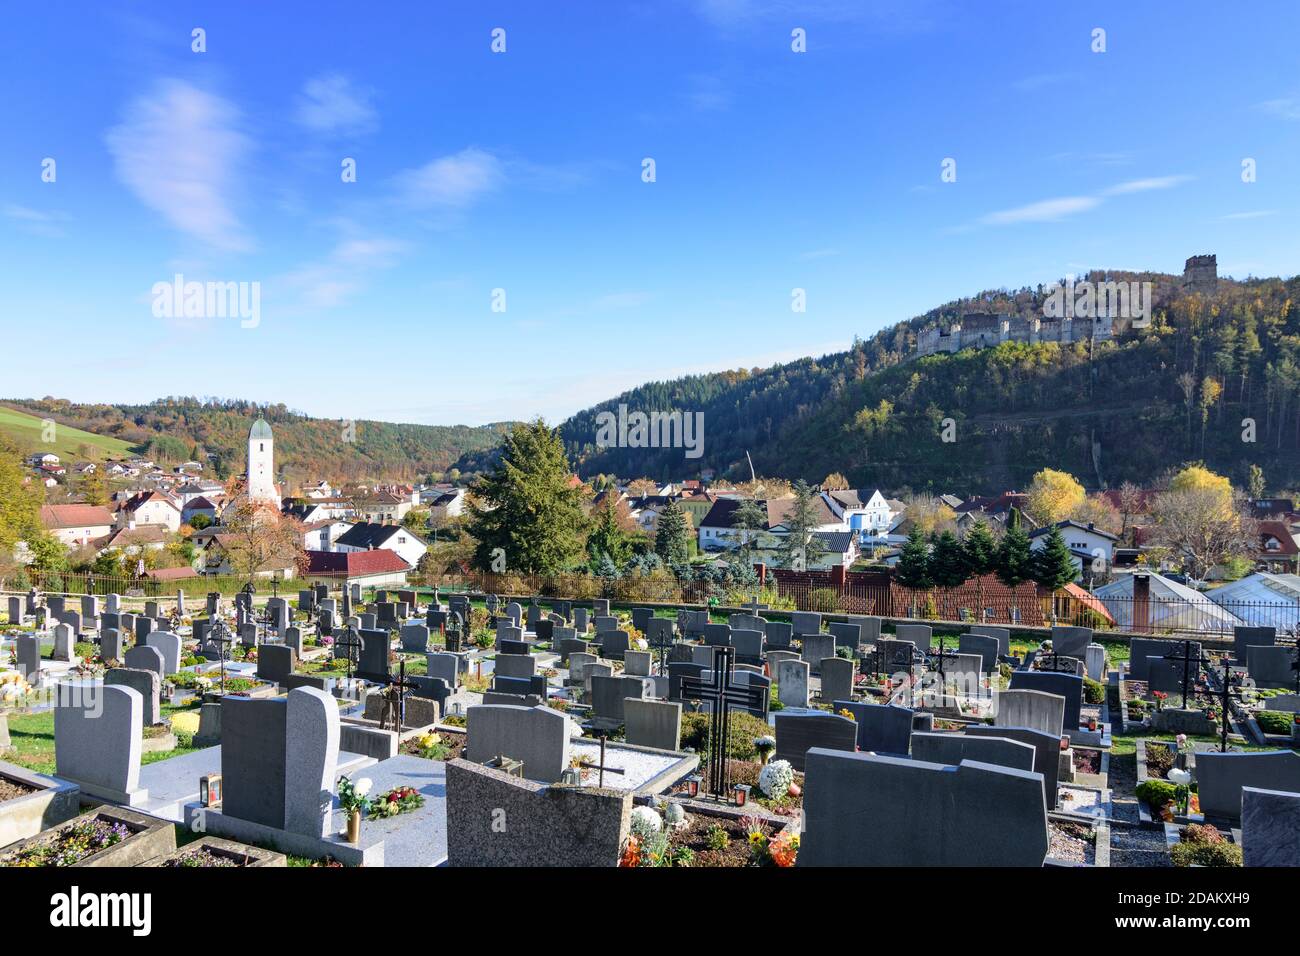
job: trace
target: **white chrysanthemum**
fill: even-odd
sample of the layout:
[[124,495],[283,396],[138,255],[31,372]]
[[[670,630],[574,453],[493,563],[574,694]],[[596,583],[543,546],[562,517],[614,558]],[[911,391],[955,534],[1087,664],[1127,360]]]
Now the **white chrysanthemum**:
[[1177,767],[1169,769],[1166,776],[1170,782],[1178,786],[1187,786],[1191,781],[1191,775],[1189,771]]
[[758,780],[759,787],[768,798],[779,799],[785,795],[794,779],[794,774],[791,764],[785,760],[776,760],[764,766],[760,772]]
[[632,834],[643,838],[651,836],[659,832],[662,828],[662,821],[658,813],[651,807],[640,806],[633,809],[631,815],[631,830]]
[[360,778],[355,785],[355,791],[358,796],[365,797],[373,789],[373,781],[369,778]]

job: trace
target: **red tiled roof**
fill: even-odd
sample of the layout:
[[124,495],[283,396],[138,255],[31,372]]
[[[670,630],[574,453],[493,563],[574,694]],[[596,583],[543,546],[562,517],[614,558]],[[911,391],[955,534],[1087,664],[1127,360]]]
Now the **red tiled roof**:
[[[1285,522],[1271,520],[1258,522],[1259,543],[1258,556],[1296,556],[1300,551]],[[1279,547],[1275,549],[1269,549],[1265,547],[1265,540],[1272,537],[1278,541]]]
[[42,525],[48,529],[106,526],[110,527],[115,523],[112,515],[103,507],[84,504],[62,504],[41,506],[40,514]]
[[199,576],[197,571],[190,567],[178,567],[174,568],[163,568],[144,571],[145,577],[155,580],[170,580],[185,579]]
[[393,551],[386,549],[352,552],[328,552],[308,550],[304,552],[307,559],[306,574],[361,576],[362,575],[411,571],[411,566]]

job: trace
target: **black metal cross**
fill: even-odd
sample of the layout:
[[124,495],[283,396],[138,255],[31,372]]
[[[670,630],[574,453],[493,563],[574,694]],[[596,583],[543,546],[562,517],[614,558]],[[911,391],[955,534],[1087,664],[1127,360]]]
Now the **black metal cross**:
[[217,617],[210,628],[211,636],[209,640],[218,645],[220,684],[221,692],[224,696],[226,674],[227,648],[234,642],[234,638],[224,620]]
[[712,676],[710,680],[693,677],[684,677],[681,682],[681,695],[687,699],[706,701],[712,704],[708,760],[710,793],[719,798],[725,798],[728,792],[728,766],[727,755],[730,725],[730,712],[733,705],[753,709],[761,708],[768,688],[731,683],[736,649],[728,645],[714,647]]
[[354,652],[355,648],[358,656],[361,644],[356,628],[352,625],[348,625],[336,641],[336,646],[343,649],[346,662],[346,674],[349,681],[353,676]]
[[[1194,657],[1191,650],[1196,642],[1189,640],[1180,641],[1182,645],[1182,655],[1176,655],[1172,653],[1164,655],[1165,660],[1183,663],[1182,694],[1182,705],[1186,709],[1189,692],[1189,687],[1194,676],[1199,676],[1200,669],[1199,665],[1213,663],[1207,658],[1198,652]],[[1194,674],[1192,670],[1192,663],[1198,665]]]
[[930,656],[938,661],[937,670],[941,686],[944,678],[944,660],[955,660],[959,655],[956,653],[950,653],[945,650],[944,641],[944,636],[940,635],[938,639],[939,643],[937,652],[930,651]]
[[[405,698],[406,691],[417,686],[405,679],[405,658],[399,658],[399,672],[398,677],[394,678],[390,676],[388,685],[383,692],[385,698],[394,717],[394,729],[400,736],[404,722]],[[381,720],[381,728],[386,721]]]
[[1243,699],[1239,691],[1233,689],[1234,681],[1240,680],[1233,673],[1226,657],[1223,661],[1222,687],[1219,693],[1222,714],[1220,750],[1226,753],[1230,719],[1230,708],[1233,699],[1241,703]]
[[1036,657],[1034,662],[1038,670],[1055,673],[1075,674],[1078,670],[1078,658],[1053,653]]
[[445,650],[453,653],[460,652],[462,645],[462,635],[461,630],[464,625],[464,620],[459,611],[452,610],[448,615],[445,626]]
[[667,656],[675,641],[675,625],[670,623],[670,628],[665,632],[658,632],[655,639],[650,643],[650,650],[659,650],[659,666],[661,675],[667,674]]

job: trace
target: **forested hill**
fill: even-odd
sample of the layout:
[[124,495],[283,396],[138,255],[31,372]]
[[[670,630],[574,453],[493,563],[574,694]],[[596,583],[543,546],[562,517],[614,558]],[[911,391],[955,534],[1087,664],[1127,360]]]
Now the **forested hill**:
[[[842,472],[857,486],[988,492],[1023,486],[1044,465],[1070,470],[1091,487],[1152,481],[1173,464],[1195,457],[1240,481],[1251,463],[1262,466],[1272,489],[1300,485],[1300,318],[1292,304],[1300,290],[1300,280],[1222,280],[1212,296],[1183,296],[1178,276],[1114,272],[1090,277],[1154,282],[1152,326],[1095,346],[1021,345],[913,359],[917,332],[972,311],[1042,316],[1043,288],[993,291],[945,305],[881,331],[841,353],[760,369],[716,373],[644,385],[571,417],[560,432],[582,475],[692,477],[705,467],[732,478],[748,477],[747,450],[759,475],[819,481],[832,471]],[[682,449],[596,448],[596,415],[624,404],[634,410],[704,412],[704,454],[699,459],[685,459]],[[1256,442],[1243,442],[1243,417],[1256,420]],[[956,441],[942,441],[943,421],[954,422]]]
[[280,405],[267,406],[238,400],[161,399],[146,405],[85,405],[49,398],[39,400],[7,399],[1,403],[76,428],[128,442],[140,453],[166,463],[178,463],[210,453],[217,455],[216,473],[221,476],[244,470],[249,426],[259,415],[267,419],[274,431],[277,468],[292,482],[324,478],[335,482],[370,479],[414,480],[447,471],[462,455],[496,446],[508,425],[466,426],[436,426],[368,421],[355,422],[355,442],[339,420],[309,418]]

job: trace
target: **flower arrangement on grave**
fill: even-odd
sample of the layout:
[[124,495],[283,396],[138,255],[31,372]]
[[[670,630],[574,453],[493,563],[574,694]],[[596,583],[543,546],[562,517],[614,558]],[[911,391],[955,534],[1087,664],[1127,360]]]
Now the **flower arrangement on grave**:
[[26,697],[32,691],[31,684],[16,671],[0,675],[0,701],[7,703],[14,703]]
[[367,816],[373,819],[382,819],[413,811],[424,805],[424,798],[415,788],[408,786],[398,786],[370,801]]
[[370,779],[362,778],[354,783],[347,775],[342,775],[337,782],[337,792],[340,805],[347,821],[347,839],[354,844],[358,841],[360,820],[362,813],[369,809],[370,803],[367,797],[373,785]]
[[1162,711],[1164,702],[1168,696],[1167,692],[1158,691],[1154,691],[1152,696],[1155,699],[1157,711]]
[[28,848],[3,861],[3,865],[17,867],[64,867],[76,864],[101,851],[117,844],[132,835],[132,831],[124,823],[96,818],[67,826],[60,830],[53,839]]
[[758,778],[758,786],[765,796],[773,800],[779,800],[785,797],[794,781],[794,772],[791,764],[785,760],[777,760],[765,765],[760,772]]
[[856,720],[855,716],[853,712],[847,708],[842,708],[837,712],[839,716],[845,717],[851,720]]
[[800,839],[797,833],[788,830],[783,832],[769,842],[767,848],[768,856],[776,866],[784,868],[794,867],[800,843]]
[[756,737],[753,741],[754,747],[758,754],[761,763],[766,764],[776,749],[776,741],[774,737],[770,735],[763,735]]
[[414,739],[420,756],[426,759],[440,760],[445,759],[449,751],[448,747],[437,732],[430,730]]
[[185,711],[172,714],[169,721],[172,732],[181,735],[192,736],[198,732],[199,726],[199,714],[193,711]]
[[630,828],[632,835],[644,839],[659,833],[663,827],[663,822],[657,811],[650,807],[640,806],[633,809],[631,815]]

